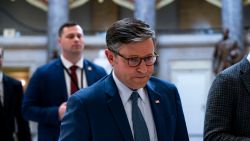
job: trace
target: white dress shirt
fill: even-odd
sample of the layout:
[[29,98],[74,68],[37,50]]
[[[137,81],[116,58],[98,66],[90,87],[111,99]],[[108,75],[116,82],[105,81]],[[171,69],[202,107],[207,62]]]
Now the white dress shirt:
[[247,59],[250,63],[250,51],[249,54],[247,55]]
[[[139,93],[140,97],[138,100],[138,105],[140,109],[146,123],[148,129],[150,140],[151,141],[158,141],[157,136],[154,120],[152,112],[148,95],[145,89],[141,88],[136,91]],[[130,126],[133,135],[134,135],[133,131],[132,112],[132,103],[130,99],[130,97],[133,91],[122,83],[116,76],[113,70],[112,74],[117,87],[126,113]]]
[[[83,57],[75,64],[73,64],[61,55],[60,57],[63,64],[68,70],[70,73],[70,67],[73,65],[79,66],[78,67],[76,71],[78,83],[78,87],[81,89],[82,88],[84,88],[88,86],[86,78],[86,76],[85,72],[83,68],[84,67],[83,64]],[[70,86],[71,80],[70,76],[66,71],[65,69],[64,72],[64,73],[66,81],[67,91],[69,97],[71,94],[71,90]],[[83,84],[83,86],[80,85]]]

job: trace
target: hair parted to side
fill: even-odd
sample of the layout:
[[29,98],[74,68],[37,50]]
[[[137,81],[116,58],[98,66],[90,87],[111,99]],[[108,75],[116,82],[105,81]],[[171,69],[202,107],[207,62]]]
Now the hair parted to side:
[[71,21],[69,21],[65,23],[60,26],[58,31],[58,35],[60,38],[63,32],[63,29],[66,27],[70,27],[79,25],[80,26],[78,23]]
[[121,44],[127,44],[133,42],[138,42],[143,41],[147,39],[152,38],[155,43],[155,32],[151,29],[149,25],[142,21],[138,19],[134,18],[126,18],[121,20],[120,20],[111,25],[111,27],[107,30],[106,39],[106,43],[109,50],[117,51]]

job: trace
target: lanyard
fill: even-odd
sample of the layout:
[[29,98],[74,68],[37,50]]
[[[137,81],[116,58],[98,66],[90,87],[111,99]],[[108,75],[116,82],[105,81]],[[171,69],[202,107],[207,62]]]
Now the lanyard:
[[[80,89],[78,85],[77,84],[76,80],[74,79],[73,78],[73,77],[69,71],[63,64],[61,61],[61,63],[62,65],[67,74],[73,82],[73,84],[77,87],[78,91]],[[83,67],[81,70],[81,88],[83,88]]]

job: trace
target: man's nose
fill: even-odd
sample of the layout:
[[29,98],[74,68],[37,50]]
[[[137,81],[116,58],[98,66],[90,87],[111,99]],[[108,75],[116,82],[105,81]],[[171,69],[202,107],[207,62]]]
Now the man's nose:
[[138,65],[138,69],[137,70],[143,73],[146,73],[147,71],[147,66],[144,60],[145,59],[142,59],[140,64]]

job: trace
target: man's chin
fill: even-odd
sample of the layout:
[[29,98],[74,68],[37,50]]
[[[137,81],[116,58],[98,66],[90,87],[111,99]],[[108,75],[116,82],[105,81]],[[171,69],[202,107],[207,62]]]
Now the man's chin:
[[143,88],[146,84],[146,82],[135,82],[135,84],[133,88],[134,89],[138,89]]
[[136,82],[141,83],[146,83],[149,79],[149,77],[136,77],[135,80]]

